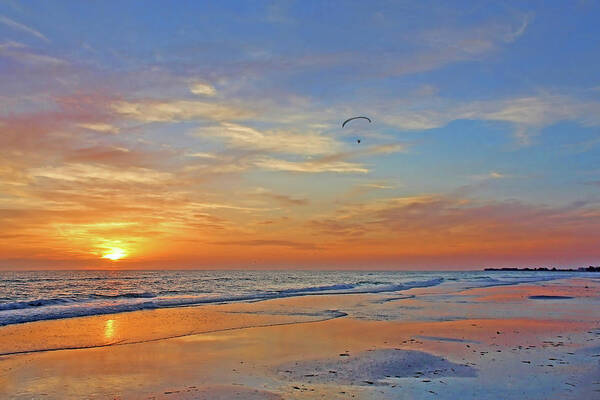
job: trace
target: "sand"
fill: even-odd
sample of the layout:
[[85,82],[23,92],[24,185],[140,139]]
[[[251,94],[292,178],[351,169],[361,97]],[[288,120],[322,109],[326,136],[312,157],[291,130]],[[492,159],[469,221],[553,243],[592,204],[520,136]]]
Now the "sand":
[[0,328],[0,398],[97,399],[352,399],[600,399],[600,281],[591,279],[572,279],[511,286],[470,289],[453,287],[451,283],[431,288],[420,288],[398,293],[300,297],[256,302],[154,310],[14,325]]

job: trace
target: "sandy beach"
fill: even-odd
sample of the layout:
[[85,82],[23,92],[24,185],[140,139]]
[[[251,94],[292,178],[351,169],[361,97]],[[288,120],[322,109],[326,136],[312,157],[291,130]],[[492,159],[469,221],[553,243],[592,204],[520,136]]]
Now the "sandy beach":
[[252,302],[172,308],[34,322],[0,327],[0,397],[20,399],[40,398],[55,399],[103,398],[120,399],[348,399],[456,399],[600,399],[600,284],[599,280],[575,278],[509,286],[467,289],[448,283],[430,288],[418,288],[396,293],[307,296]]

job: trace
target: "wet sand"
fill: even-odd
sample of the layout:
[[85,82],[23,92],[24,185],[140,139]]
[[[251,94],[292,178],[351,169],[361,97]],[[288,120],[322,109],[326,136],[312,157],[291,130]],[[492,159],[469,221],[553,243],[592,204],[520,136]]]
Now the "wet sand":
[[600,399],[600,281],[592,279],[572,279],[518,285],[471,289],[454,286],[451,282],[435,287],[414,289],[397,293],[299,297],[256,302],[154,310],[13,325],[0,327],[0,398],[97,399],[357,399]]

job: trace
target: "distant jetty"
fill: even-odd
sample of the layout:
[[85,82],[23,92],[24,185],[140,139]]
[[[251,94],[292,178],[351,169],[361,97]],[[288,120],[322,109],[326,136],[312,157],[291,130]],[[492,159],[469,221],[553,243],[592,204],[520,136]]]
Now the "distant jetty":
[[483,270],[488,271],[535,271],[558,272],[600,272],[600,266],[588,266],[590,267],[585,267],[566,269],[559,269],[555,267],[550,268],[546,267],[542,267],[532,268],[528,267],[524,268],[511,267],[501,268],[486,268]]

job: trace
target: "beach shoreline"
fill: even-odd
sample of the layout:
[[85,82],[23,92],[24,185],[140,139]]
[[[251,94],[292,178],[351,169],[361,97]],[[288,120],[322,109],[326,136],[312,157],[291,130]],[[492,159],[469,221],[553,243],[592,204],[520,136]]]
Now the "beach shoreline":
[[552,398],[552,393],[560,393],[560,398],[596,398],[600,393],[600,385],[595,378],[599,370],[600,327],[598,313],[600,281],[583,278],[573,278],[516,285],[457,289],[452,283],[388,293],[322,295],[281,298],[248,303],[235,303],[149,310],[25,323],[0,327],[0,395],[4,398],[117,398],[121,399],[262,398],[363,398],[367,399],[406,398],[489,398]]

